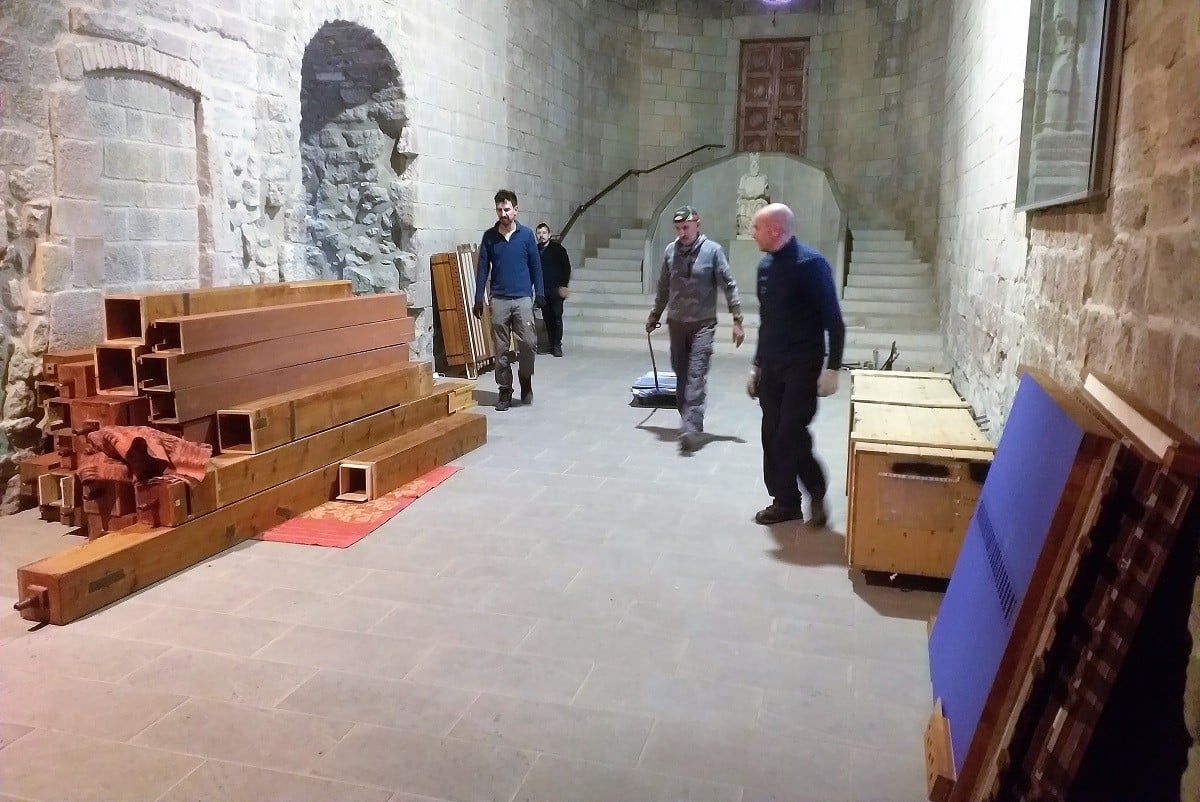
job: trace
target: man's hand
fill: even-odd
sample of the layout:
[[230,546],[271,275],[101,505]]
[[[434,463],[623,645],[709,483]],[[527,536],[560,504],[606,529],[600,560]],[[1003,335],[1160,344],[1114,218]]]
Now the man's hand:
[[658,327],[659,323],[658,319],[655,315],[651,314],[647,319],[645,326],[645,329],[648,334]]
[[817,397],[826,397],[832,395],[837,392],[838,386],[838,371],[829,369],[823,369],[819,377],[817,384]]
[[757,399],[759,386],[759,372],[758,368],[751,368],[746,384],[746,392],[751,399]]
[[570,294],[570,289],[566,286],[558,288],[559,297],[565,300],[569,298]]
[[732,340],[737,348],[743,344],[745,337],[744,328],[742,322],[734,320],[732,331]]
[[483,309],[483,303],[478,301],[474,303],[472,309],[472,313],[476,319],[482,319]]
[[536,308],[545,310],[546,306],[546,301],[545,297],[541,295],[537,295],[534,299],[534,304]]

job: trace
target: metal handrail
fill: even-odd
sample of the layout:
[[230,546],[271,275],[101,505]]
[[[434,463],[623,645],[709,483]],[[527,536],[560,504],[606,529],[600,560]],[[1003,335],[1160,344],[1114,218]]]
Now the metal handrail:
[[713,144],[701,145],[687,152],[649,168],[633,168],[628,170],[593,197],[576,208],[558,235],[558,240],[564,240],[567,234],[573,225],[584,212],[629,177],[653,172],[705,149],[727,147],[723,144]]

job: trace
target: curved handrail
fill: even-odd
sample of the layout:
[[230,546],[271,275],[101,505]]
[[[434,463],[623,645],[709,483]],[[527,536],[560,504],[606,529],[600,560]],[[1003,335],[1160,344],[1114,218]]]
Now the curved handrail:
[[[742,155],[742,152],[737,152],[700,164],[695,165],[680,177],[672,188],[664,195],[649,217],[643,257],[643,281],[645,281],[645,264],[655,264],[657,255],[651,253],[652,244],[655,240],[660,219],[663,213],[686,184],[691,180],[695,173]],[[842,284],[844,285],[845,273],[849,260],[849,244],[848,240],[849,226],[847,207],[844,196],[830,169],[826,166],[804,157],[789,153],[774,153],[771,155],[781,155],[819,170],[824,173],[827,182],[839,209],[839,224],[840,240],[838,249],[842,256]]]
[[723,144],[710,143],[699,146],[680,155],[649,168],[631,168],[590,199],[576,208],[558,235],[560,241],[564,239],[573,225],[584,212],[629,177],[653,172],[705,149],[727,147]]

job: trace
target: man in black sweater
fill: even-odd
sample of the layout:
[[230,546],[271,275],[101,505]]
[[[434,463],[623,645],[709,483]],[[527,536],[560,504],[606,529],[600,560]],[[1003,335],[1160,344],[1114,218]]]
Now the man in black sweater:
[[543,311],[548,340],[548,350],[556,357],[562,357],[563,317],[563,303],[570,295],[569,286],[571,266],[567,250],[556,240],[552,239],[549,227],[546,222],[540,222],[535,231],[542,265],[544,289],[546,302]]
[[756,353],[747,386],[749,397],[758,399],[763,413],[762,434],[765,485],[774,502],[755,515],[755,521],[765,526],[803,518],[800,483],[808,493],[811,501],[810,524],[821,528],[827,524],[826,477],[812,450],[812,438],[808,428],[817,410],[817,398],[836,393],[844,346],[845,330],[830,265],[818,251],[796,241],[794,213],[784,204],[769,204],[753,217],[753,238],[765,254],[757,267],[757,292],[760,308],[760,326]]

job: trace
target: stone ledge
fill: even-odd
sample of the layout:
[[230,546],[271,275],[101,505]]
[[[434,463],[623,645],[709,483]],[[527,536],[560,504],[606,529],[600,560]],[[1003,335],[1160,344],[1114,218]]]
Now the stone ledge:
[[[177,85],[194,94],[207,98],[202,74],[193,64],[139,45],[113,43],[79,46],[78,51],[83,73],[107,70],[122,70],[148,74]],[[72,80],[75,73],[64,71],[64,78]]]

